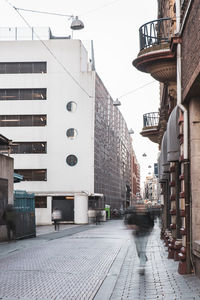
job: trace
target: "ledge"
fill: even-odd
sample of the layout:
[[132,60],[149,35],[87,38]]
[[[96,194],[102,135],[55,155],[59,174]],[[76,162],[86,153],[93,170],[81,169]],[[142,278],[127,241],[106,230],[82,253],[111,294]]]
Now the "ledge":
[[198,241],[194,241],[193,246],[193,251],[194,255],[198,257],[199,259],[200,257],[200,240],[196,240]]

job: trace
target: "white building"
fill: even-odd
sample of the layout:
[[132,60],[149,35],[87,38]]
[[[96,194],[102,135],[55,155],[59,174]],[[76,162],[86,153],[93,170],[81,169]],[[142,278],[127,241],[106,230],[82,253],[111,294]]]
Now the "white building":
[[[95,159],[95,139],[97,139],[95,117],[98,113],[98,107],[95,114],[95,106],[98,99],[95,94],[97,81],[101,83],[104,97],[108,103],[108,93],[95,71],[91,69],[91,65],[88,61],[87,52],[80,40],[74,40],[66,38],[58,38],[52,37],[51,32],[43,30],[43,41],[34,39],[34,35],[30,36],[34,31],[28,32],[26,37],[20,35],[22,31],[10,28],[0,30],[0,121],[1,133],[13,141],[11,153],[14,158],[14,171],[24,176],[24,180],[15,188],[35,193],[36,197],[36,224],[51,224],[52,207],[62,208],[64,221],[73,221],[78,224],[88,223],[88,196],[101,192],[106,196],[102,187],[95,188],[95,166],[101,167],[98,162],[101,158]],[[127,134],[128,129],[117,107],[113,107],[113,113],[120,115],[120,120],[125,128],[123,135],[127,142],[126,149],[130,150],[130,138]],[[129,166],[124,167],[122,185],[122,190],[130,183],[128,178],[130,173]],[[112,98],[108,106],[113,105]],[[96,180],[98,180],[98,171],[96,171]],[[119,199],[117,193],[114,197]],[[128,159],[125,164],[130,164]]]

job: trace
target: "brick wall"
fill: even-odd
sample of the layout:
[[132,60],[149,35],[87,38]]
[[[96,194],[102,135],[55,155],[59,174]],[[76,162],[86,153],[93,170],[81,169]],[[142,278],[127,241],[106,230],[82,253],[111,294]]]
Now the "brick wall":
[[[200,62],[200,24],[199,19],[200,21],[200,1],[198,0],[194,0],[187,20],[185,26],[182,37],[182,88],[183,95],[188,84],[197,67]],[[195,77],[198,75],[197,73]]]

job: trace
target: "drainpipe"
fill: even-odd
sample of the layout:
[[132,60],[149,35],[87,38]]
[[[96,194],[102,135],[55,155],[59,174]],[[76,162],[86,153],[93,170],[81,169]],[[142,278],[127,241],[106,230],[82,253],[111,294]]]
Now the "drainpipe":
[[[190,273],[191,271],[191,234],[192,230],[191,232],[190,201],[189,179],[189,175],[188,146],[189,142],[188,133],[188,112],[185,106],[182,105],[181,101],[182,97],[181,92],[182,87],[181,84],[181,45],[182,44],[178,43],[177,48],[177,104],[179,108],[180,108],[184,115],[184,125],[183,129],[184,137],[184,165],[185,187],[185,207],[186,215],[185,219],[186,223],[186,273]],[[177,35],[181,36],[182,30],[180,22],[181,13],[181,9],[180,0],[176,0],[176,31]]]
[[[177,48],[177,104],[183,113],[184,115],[184,158],[186,161],[188,158],[188,112],[186,108],[181,104],[181,45],[182,44],[178,43]],[[176,0],[176,32],[178,36],[180,33],[180,21],[181,11],[180,0]]]

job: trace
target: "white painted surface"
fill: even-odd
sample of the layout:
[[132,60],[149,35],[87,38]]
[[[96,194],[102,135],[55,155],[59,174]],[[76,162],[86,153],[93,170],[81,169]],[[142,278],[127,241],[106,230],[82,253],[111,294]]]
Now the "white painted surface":
[[[88,62],[87,53],[80,40],[49,40],[44,42],[53,53],[57,60],[50,54],[40,41],[0,41],[1,53],[0,61],[3,62],[47,61],[47,74],[0,74],[0,88],[47,88],[47,100],[7,101],[0,101],[0,109],[1,113],[10,115],[15,114],[47,114],[47,126],[43,127],[1,127],[1,133],[14,141],[47,141],[47,154],[18,154],[14,155],[14,169],[47,169],[47,181],[40,182],[26,181],[17,184],[16,188],[22,190],[29,192],[52,194],[56,195],[60,193],[64,194],[75,193],[86,190],[90,193],[94,193],[94,104],[95,82],[95,73],[87,70]],[[50,223],[50,206],[48,197],[48,205],[47,209],[37,209],[36,214],[37,224]],[[71,154],[77,155],[78,161],[77,166],[71,167],[66,164],[66,157]],[[79,134],[75,140],[71,140],[66,137],[66,130],[69,128],[75,128]],[[66,104],[70,101],[75,101],[77,104],[77,109],[75,113],[71,113],[66,110]],[[78,204],[76,204],[76,209],[80,211]],[[72,77],[78,82],[76,83],[72,78]]]
[[52,197],[47,197],[47,208],[36,208],[35,212],[36,220],[36,224],[39,225],[47,225],[52,223],[52,216],[51,218],[52,212]]
[[74,212],[75,224],[87,224],[88,222],[88,196],[85,194],[75,194],[74,203]]

